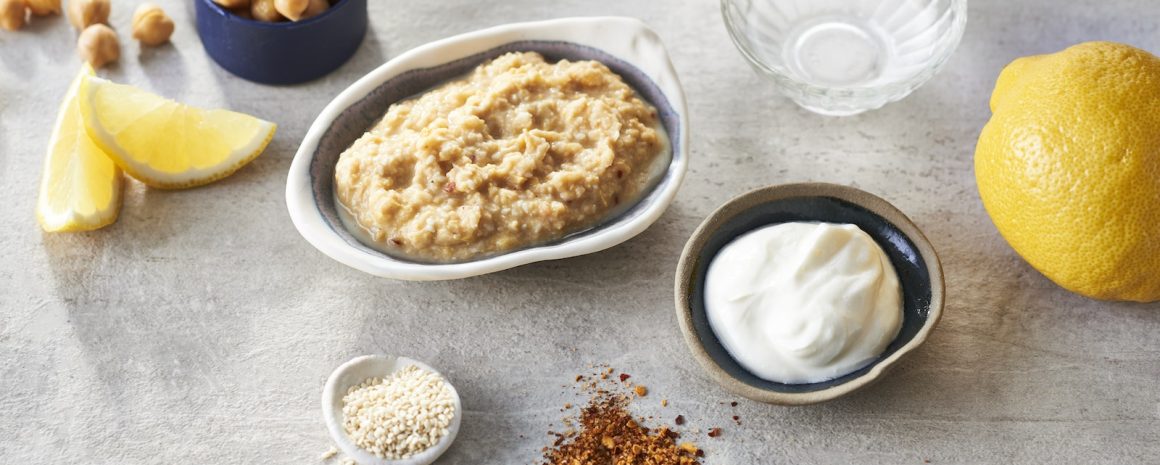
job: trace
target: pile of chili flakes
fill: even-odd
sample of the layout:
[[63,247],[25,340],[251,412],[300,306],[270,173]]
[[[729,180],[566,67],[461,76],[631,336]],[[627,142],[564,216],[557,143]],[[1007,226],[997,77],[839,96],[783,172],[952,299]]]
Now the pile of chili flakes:
[[[680,434],[666,425],[652,430],[628,410],[633,399],[646,396],[649,392],[645,386],[629,382],[630,375],[624,374],[609,379],[614,370],[605,366],[599,366],[596,373],[587,377],[577,376],[576,381],[580,390],[590,395],[587,405],[581,409],[578,420],[580,427],[560,433],[550,432],[556,439],[553,445],[543,449],[543,465],[699,465],[704,452],[691,442],[678,442]],[[570,409],[572,405],[566,404],[564,409]],[[661,405],[667,405],[667,401],[662,400]],[[684,423],[679,416],[678,423]],[[564,420],[568,425],[572,420]]]

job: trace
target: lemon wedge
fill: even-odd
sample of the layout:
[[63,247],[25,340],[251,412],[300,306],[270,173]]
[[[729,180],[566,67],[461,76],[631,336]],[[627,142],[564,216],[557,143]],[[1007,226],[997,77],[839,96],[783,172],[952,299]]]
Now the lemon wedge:
[[168,189],[187,188],[206,184],[228,176],[258,156],[271,140],[276,129],[276,124],[243,114],[224,110],[206,110],[185,105],[128,85],[118,84],[96,77],[88,77],[80,91],[80,107],[89,136],[122,169],[133,177],[152,187]]
[[36,213],[41,227],[48,232],[88,231],[100,228],[116,221],[120,209],[123,180],[122,172],[114,163],[87,135],[78,102],[78,93],[87,77],[94,75],[92,68],[86,64],[70,86],[60,107],[50,141],[43,170]]

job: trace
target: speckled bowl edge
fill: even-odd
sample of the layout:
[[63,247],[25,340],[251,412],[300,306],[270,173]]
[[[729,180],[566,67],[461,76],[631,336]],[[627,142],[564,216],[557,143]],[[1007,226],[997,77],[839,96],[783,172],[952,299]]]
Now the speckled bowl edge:
[[[676,270],[674,290],[678,323],[686,344],[699,364],[713,379],[730,392],[756,401],[787,406],[815,404],[839,398],[878,381],[900,359],[924,343],[941,318],[944,305],[945,284],[941,264],[935,250],[921,230],[902,212],[882,198],[852,187],[825,183],[800,183],[769,186],[752,190],[731,199],[711,213],[696,229],[683,249]],[[751,199],[759,198],[762,203],[786,198],[815,196],[830,197],[859,205],[880,216],[894,225],[913,241],[927,266],[931,283],[931,298],[927,321],[910,341],[888,357],[879,361],[866,373],[845,383],[818,391],[801,393],[783,393],[761,389],[737,380],[718,365],[702,346],[693,323],[692,309],[689,302],[698,253],[710,236],[720,225],[747,208]]]

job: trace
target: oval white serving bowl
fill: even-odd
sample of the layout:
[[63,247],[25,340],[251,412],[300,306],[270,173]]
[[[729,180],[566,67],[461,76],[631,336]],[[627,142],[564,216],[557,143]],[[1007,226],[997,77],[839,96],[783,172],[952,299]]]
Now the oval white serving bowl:
[[[381,277],[418,281],[456,279],[499,271],[534,262],[572,257],[604,250],[636,236],[657,220],[672,201],[682,181],[688,165],[687,108],[680,82],[657,33],[637,19],[614,17],[560,19],[504,25],[439,40],[405,52],[361,78],[328,104],[311,126],[292,162],[287,182],[287,205],[294,225],[305,239],[326,255],[353,268]],[[455,263],[422,263],[391,256],[363,244],[341,224],[333,198],[334,169],[337,156],[384,114],[389,105],[461,75],[486,60],[510,51],[536,51],[551,59],[595,59],[607,65],[656,108],[670,140],[671,160],[655,186],[643,194],[631,208],[593,227],[550,242],[471,261]]]
[[343,428],[343,407],[342,400],[349,388],[360,384],[371,377],[384,378],[401,369],[412,365],[436,374],[440,373],[427,364],[410,358],[379,355],[367,355],[354,358],[335,369],[328,379],[322,393],[322,414],[329,433],[337,447],[342,453],[363,465],[428,465],[440,457],[456,439],[462,420],[462,404],[459,396],[453,385],[444,377],[446,383],[451,392],[454,403],[454,416],[446,434],[434,445],[412,456],[403,459],[393,460],[384,459],[374,455],[356,445]]

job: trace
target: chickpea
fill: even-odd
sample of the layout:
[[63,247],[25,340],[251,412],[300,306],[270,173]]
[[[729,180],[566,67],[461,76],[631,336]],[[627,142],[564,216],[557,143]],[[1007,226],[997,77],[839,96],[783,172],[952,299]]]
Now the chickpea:
[[243,9],[248,10],[251,6],[251,0],[212,0],[217,4],[222,7],[230,10]]
[[10,31],[14,31],[23,27],[26,21],[27,13],[25,3],[21,0],[0,0],[0,28]]
[[156,46],[168,42],[175,28],[175,24],[164,12],[160,7],[155,4],[146,2],[140,5],[135,11],[132,21],[132,37],[147,46]]
[[69,19],[75,28],[82,31],[95,24],[108,24],[108,19],[111,8],[110,0],[68,0],[67,5]]
[[95,24],[84,28],[78,39],[78,55],[94,68],[100,68],[107,64],[118,60],[120,55],[119,42],[115,31],[106,25],[102,24]]
[[242,8],[229,9],[228,11],[233,14],[244,19],[253,20],[254,18],[251,12],[251,7],[248,5]]
[[321,14],[327,10],[330,6],[328,0],[310,0],[306,9],[302,14],[300,19],[307,19]]
[[261,21],[272,22],[280,22],[286,19],[277,10],[275,6],[275,0],[253,0],[251,6],[251,13],[254,19]]
[[298,21],[302,16],[309,5],[309,0],[274,0],[275,9],[283,16],[293,21]]
[[42,16],[57,14],[61,14],[61,0],[24,0],[27,6],[33,15]]

